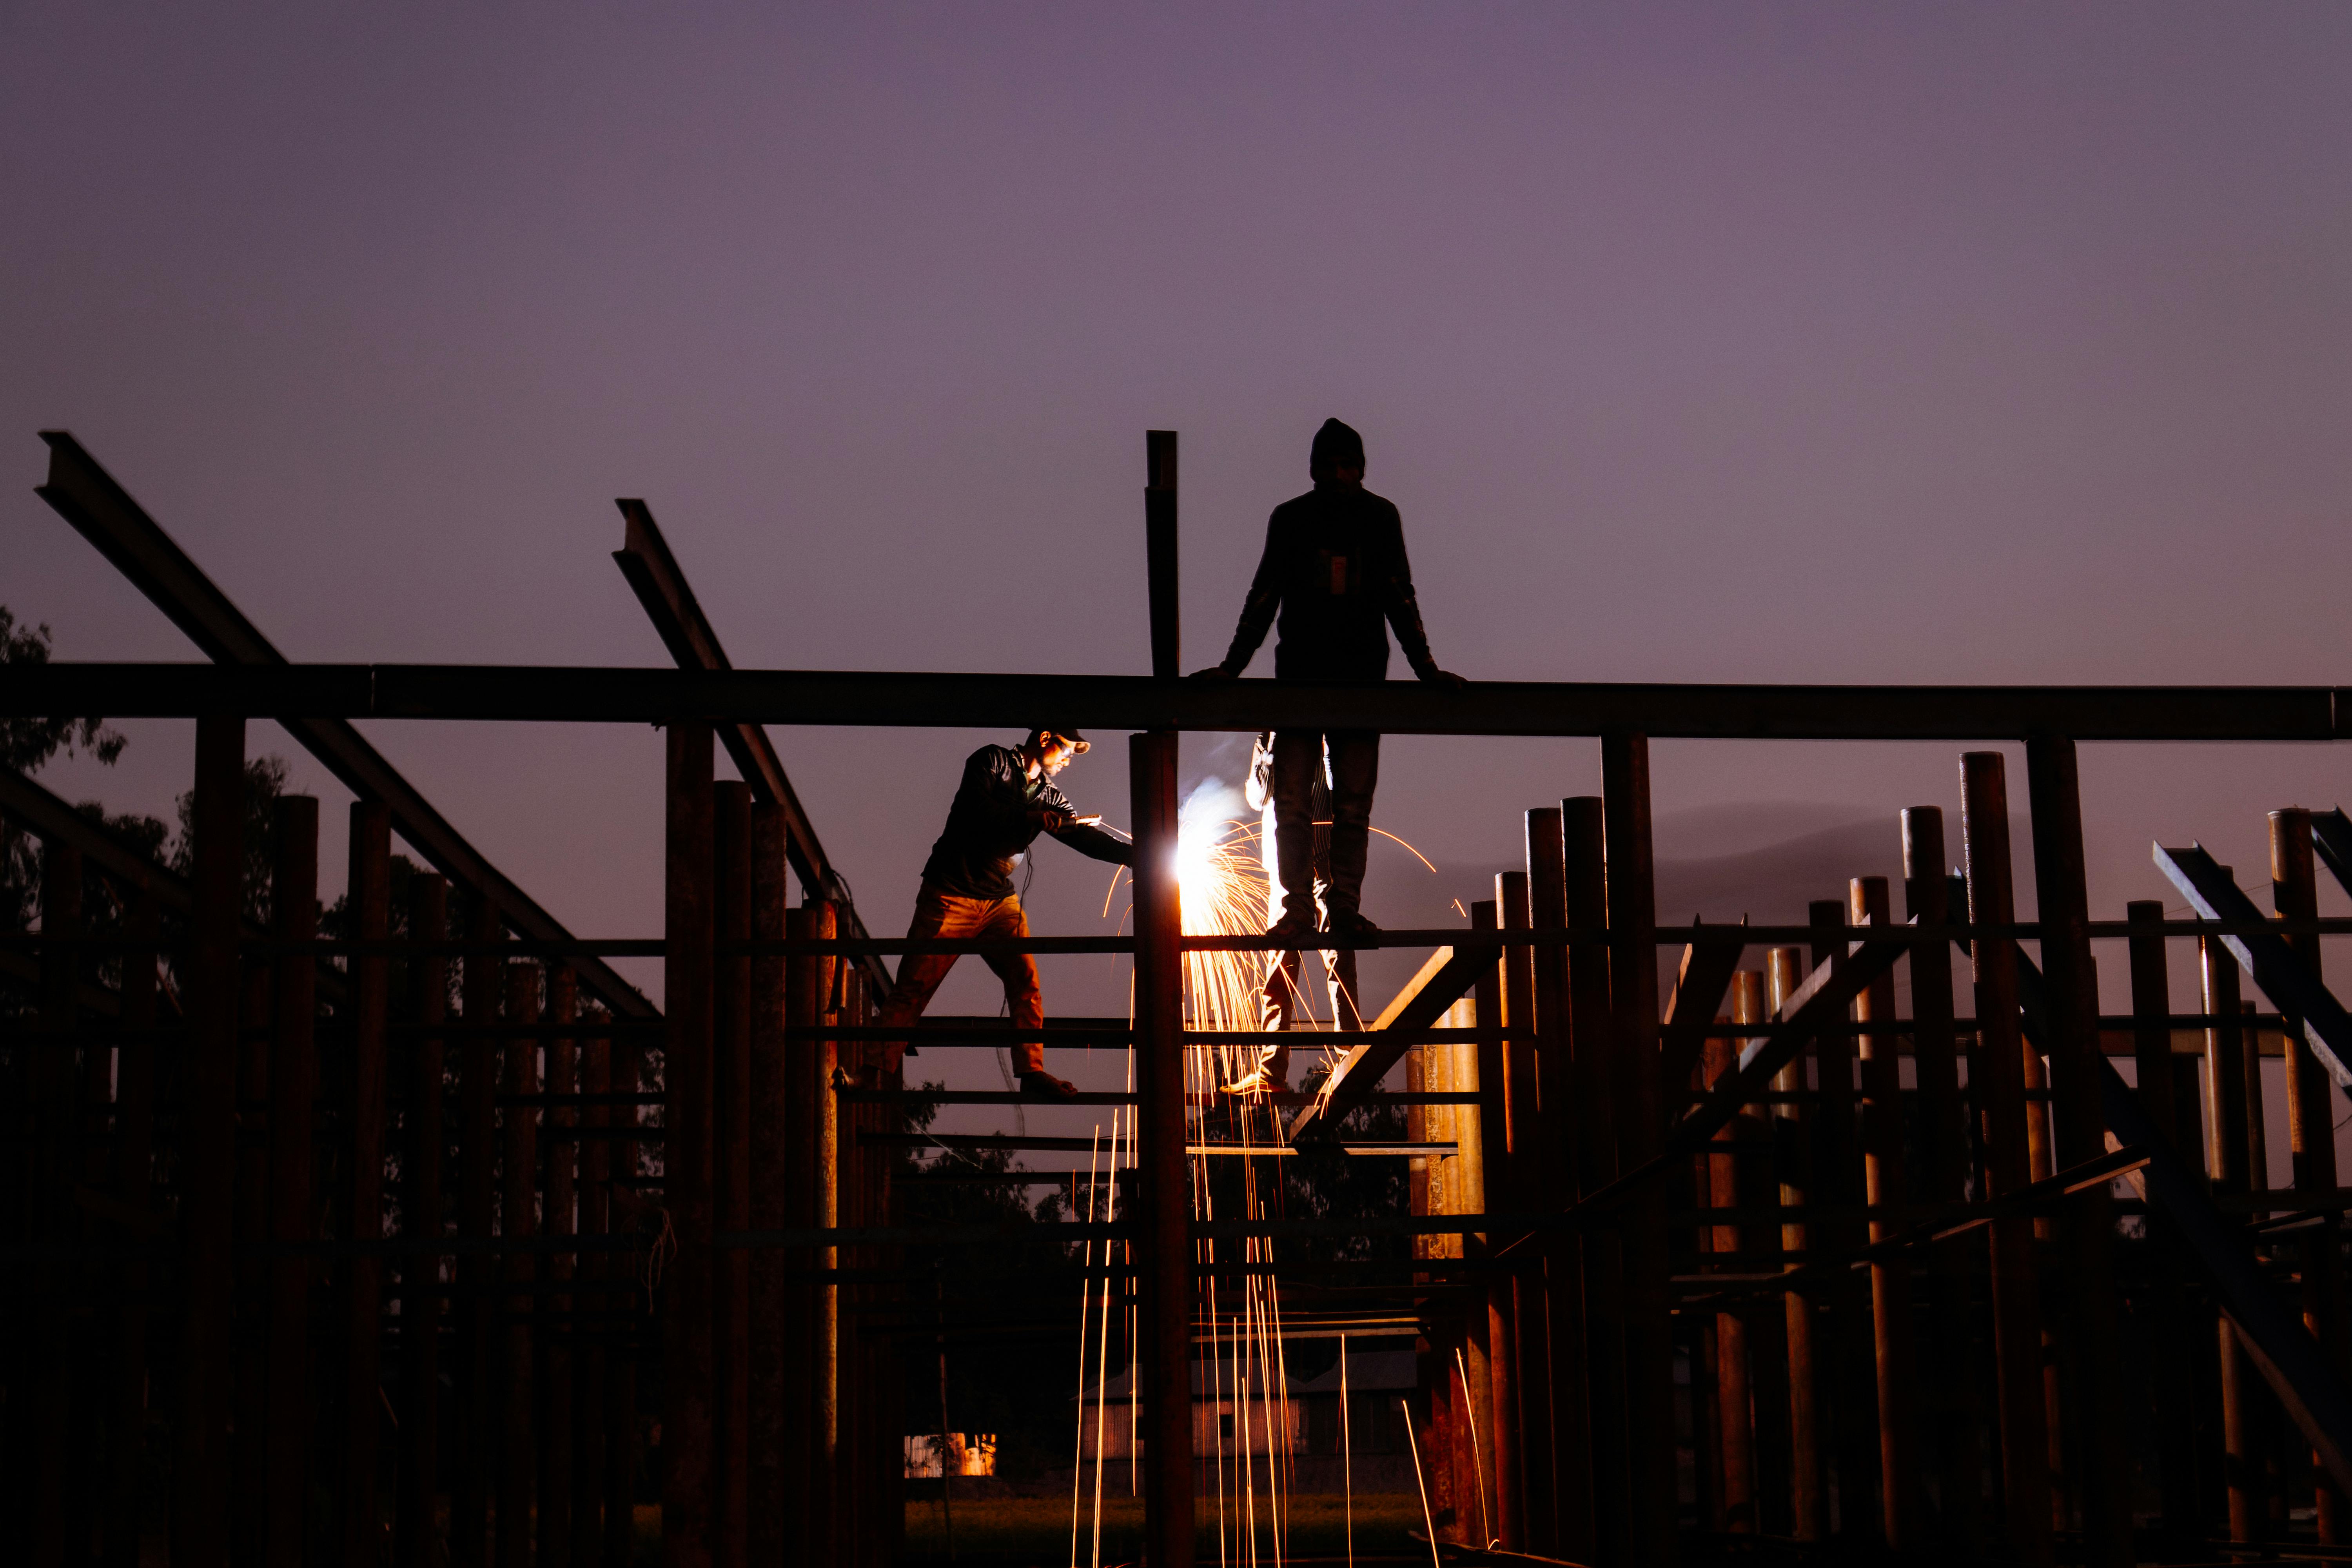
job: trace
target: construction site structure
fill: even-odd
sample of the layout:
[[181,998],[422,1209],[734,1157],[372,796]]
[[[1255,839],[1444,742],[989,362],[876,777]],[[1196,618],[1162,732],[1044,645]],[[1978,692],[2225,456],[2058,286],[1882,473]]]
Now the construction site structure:
[[[2084,879],[2078,742],[2345,740],[2352,689],[1201,684],[1178,679],[1176,438],[1148,437],[1149,678],[734,670],[643,502],[625,500],[622,564],[677,669],[289,664],[71,437],[51,432],[46,500],[193,637],[208,665],[17,664],[0,671],[0,715],[194,718],[193,869],[179,877],[19,774],[0,777],[0,820],[42,845],[38,931],[0,934],[0,979],[26,1001],[0,1023],[8,1560],[131,1564],[161,1517],[171,1564],[625,1564],[646,1520],[668,1564],[887,1563],[900,1555],[908,1450],[899,1340],[1021,1331],[1037,1289],[1106,1281],[1136,1309],[1127,1457],[1140,1467],[1149,1562],[1189,1568],[1204,1483],[1195,1345],[1220,1331],[1201,1304],[1245,1238],[1409,1237],[1407,1265],[1284,1325],[1286,1334],[1412,1337],[1409,1442],[1445,1551],[1654,1566],[1763,1547],[2095,1564],[2351,1550],[2352,1407],[2335,1107],[2352,1079],[2352,1023],[2322,978],[2318,869],[2352,889],[2352,819],[2291,807],[2272,815],[2269,909],[2199,847],[2155,851],[2187,919],[2149,901],[2094,920]],[[1052,1040],[1131,1048],[1132,1200],[1115,1214],[978,1235],[902,1224],[892,1178],[907,1091],[882,1063],[883,956],[990,944],[878,939],[865,931],[761,728],[767,724],[1029,727],[1042,712],[1126,742],[1136,855],[1133,935],[1030,938],[1024,951],[1132,955],[1130,1017],[1048,1020]],[[1187,1014],[1186,954],[1280,950],[1274,938],[1186,934],[1175,868],[1179,734],[1285,728],[1596,738],[1603,788],[1526,813],[1523,858],[1460,928],[1318,937],[1326,947],[1428,949],[1421,973],[1360,1030],[1316,1093],[1281,1104],[1283,1152],[1329,1140],[1359,1107],[1400,1104],[1411,1212],[1342,1219],[1202,1217],[1187,1047],[1264,1041]],[[1958,752],[1962,814],[1901,810],[1904,876],[1825,889],[1802,925],[1661,924],[1651,854],[1652,737],[2022,742],[2023,780],[1999,750]],[[661,724],[666,752],[664,934],[637,942],[577,938],[471,846],[352,727],[359,720]],[[344,929],[320,935],[317,801],[279,803],[262,926],[247,916],[246,728],[273,719],[353,792]],[[992,1257],[1011,1317],[948,1319],[945,1260]],[[924,1047],[1003,1041],[996,1020],[930,1019]],[[658,1009],[608,965],[620,956],[660,958]],[[2202,993],[2175,999],[2165,956],[2194,943]],[[2284,1060],[2286,1125],[2265,1126],[2263,1059]],[[2129,976],[2129,1011],[2102,1013],[2099,956]],[[427,864],[392,906],[393,836]],[[2037,918],[2017,918],[2018,854],[2032,856]],[[2290,1185],[2269,1190],[2270,1144],[2287,1147]],[[973,1146],[1061,1148],[1009,1132]]]

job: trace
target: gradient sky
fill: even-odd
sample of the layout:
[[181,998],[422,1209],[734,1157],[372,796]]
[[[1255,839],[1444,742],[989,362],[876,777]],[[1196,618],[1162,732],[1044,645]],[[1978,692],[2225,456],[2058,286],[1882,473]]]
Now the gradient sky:
[[[2352,544],[2352,9],[2339,5],[1506,7],[245,7],[222,11],[17,4],[0,8],[0,458],[1,603],[55,627],[59,658],[191,658],[186,643],[36,498],[42,426],[70,427],[294,659],[664,663],[617,571],[615,495],[646,497],[740,666],[1143,671],[1140,498],[1146,427],[1181,431],[1187,663],[1221,654],[1273,504],[1302,489],[1308,435],[1329,414],[1364,431],[1373,487],[1402,506],[1435,649],[1473,679],[2352,683],[2342,624]],[[370,732],[466,832],[581,932],[647,935],[658,924],[660,743],[647,730],[373,725]],[[2084,754],[2097,912],[2159,895],[2147,846],[2200,837],[2259,881],[2265,808],[2347,795],[2339,749],[2106,747]],[[971,732],[778,731],[777,745],[876,928],[899,926]],[[1956,746],[1658,745],[1660,854],[1727,803],[1785,803],[1957,808]],[[1444,861],[1508,859],[1522,808],[1598,788],[1591,742],[1391,741],[1377,819]],[[53,767],[56,788],[160,813],[186,781],[193,727],[141,722],[120,768]],[[1041,927],[1101,930],[1097,868],[1046,845],[1033,897]],[[1089,1011],[1124,997],[1104,960],[1048,965],[1049,1006]],[[1067,776],[1080,804],[1124,816],[1123,744],[1108,744]],[[1187,775],[1235,773],[1230,745],[1189,742]],[[296,776],[326,797],[336,863],[342,793],[299,755]],[[952,981],[941,1007],[994,1006],[978,973]]]

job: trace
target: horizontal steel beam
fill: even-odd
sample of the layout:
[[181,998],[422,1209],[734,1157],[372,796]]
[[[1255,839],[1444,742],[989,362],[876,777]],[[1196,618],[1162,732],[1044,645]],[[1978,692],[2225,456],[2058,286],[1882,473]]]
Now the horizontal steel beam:
[[[163,667],[232,682],[301,677],[266,637],[71,435],[52,430],[41,434],[51,450],[47,481],[36,491],[178,626],[215,665]],[[235,712],[273,718],[360,799],[383,803],[399,835],[439,871],[496,906],[505,923],[524,937],[568,939],[567,930],[467,840],[347,720],[365,714],[341,711],[332,706],[251,707],[214,702],[181,713]],[[586,957],[574,964],[583,986],[617,1014],[635,1018],[659,1016],[648,1000],[601,960]],[[156,716],[136,703],[108,717]]]
[[55,663],[11,666],[0,682],[0,715],[100,712],[112,717],[186,717],[211,711],[313,721],[368,719],[638,723],[692,719],[735,724],[1026,729],[1045,711],[1087,729],[1244,731],[1287,728],[1367,729],[1391,733],[1579,737],[1627,731],[1661,738],[1987,741],[2057,733],[2085,741],[2334,741],[2352,733],[2352,689],[2330,687],[2013,687],[1475,682],[1460,689],[1410,682],[1161,681],[1141,677],[476,665],[226,665]]

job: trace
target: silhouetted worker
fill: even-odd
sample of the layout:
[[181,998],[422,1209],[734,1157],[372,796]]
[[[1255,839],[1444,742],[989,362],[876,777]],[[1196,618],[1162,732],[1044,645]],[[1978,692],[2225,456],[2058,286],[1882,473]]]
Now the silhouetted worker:
[[[1270,516],[1265,547],[1224,660],[1197,677],[1231,679],[1242,674],[1279,614],[1276,679],[1360,682],[1386,679],[1391,626],[1414,672],[1423,681],[1465,684],[1434,663],[1422,623],[1396,507],[1363,488],[1365,459],[1360,435],[1334,417],[1318,428],[1310,448],[1311,491],[1278,506]],[[1360,908],[1379,756],[1379,734],[1359,731],[1285,730],[1274,736],[1272,765],[1277,867],[1285,904],[1269,934],[1303,934],[1318,928],[1337,933],[1373,931]],[[1328,873],[1314,875],[1310,791],[1318,771],[1327,776],[1331,805]]]
[[[908,935],[911,938],[985,938],[1011,942],[1025,941],[1030,933],[1013,875],[1039,833],[1049,834],[1093,859],[1131,867],[1132,847],[1097,826],[1099,817],[1081,816],[1051,780],[1090,744],[1075,730],[1036,729],[1016,748],[984,746],[969,756],[944,828],[929,853]],[[983,956],[1003,983],[1014,1033],[1020,1086],[1034,1099],[1069,1099],[1075,1086],[1044,1071],[1041,993],[1033,956],[1008,951]],[[952,953],[903,954],[894,987],[880,1014],[883,1024],[905,1026],[919,1016],[958,958]],[[883,1073],[898,1068],[907,1042],[887,1043]]]

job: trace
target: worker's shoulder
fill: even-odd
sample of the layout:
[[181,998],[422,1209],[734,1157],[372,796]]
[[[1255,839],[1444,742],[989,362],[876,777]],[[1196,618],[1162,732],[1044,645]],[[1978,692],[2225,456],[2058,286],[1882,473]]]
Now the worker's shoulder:
[[1330,485],[1319,487],[1276,505],[1270,519],[1275,527],[1337,521],[1362,524],[1367,522],[1401,527],[1400,510],[1386,498],[1357,486]]
[[1013,748],[999,744],[987,744],[977,749],[966,758],[966,771],[983,771],[1001,773],[1009,769],[1018,770],[1018,752]]

